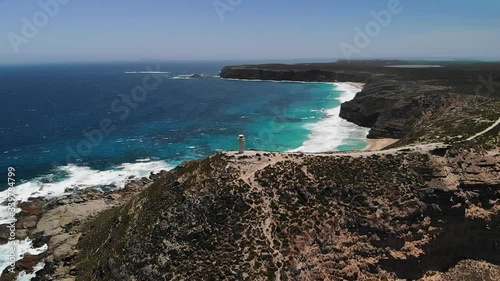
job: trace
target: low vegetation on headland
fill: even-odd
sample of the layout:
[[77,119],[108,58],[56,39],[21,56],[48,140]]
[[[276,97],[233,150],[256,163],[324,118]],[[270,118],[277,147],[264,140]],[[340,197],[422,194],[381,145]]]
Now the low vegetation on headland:
[[[500,65],[483,63],[449,63],[440,68],[424,69],[389,68],[386,64],[402,64],[390,60],[325,64],[242,66],[225,68],[220,75],[226,78],[319,81],[348,81],[367,82],[364,90],[353,100],[343,105],[341,115],[348,120],[371,128],[370,138],[399,138],[392,146],[399,149],[366,153],[324,154],[279,153],[254,151],[241,155],[230,152],[221,152],[208,158],[184,163],[174,169],[128,185],[121,193],[89,192],[54,202],[47,207],[25,206],[18,221],[19,229],[42,242],[49,241],[45,269],[39,272],[40,280],[207,280],[500,280],[500,125],[491,127],[500,118],[499,99],[488,92],[478,91],[478,75],[499,77]],[[59,230],[50,232],[47,225],[59,218]],[[28,268],[35,264],[28,255],[20,265]],[[80,210],[69,219],[63,210]],[[441,145],[412,148],[423,143],[437,143]]]

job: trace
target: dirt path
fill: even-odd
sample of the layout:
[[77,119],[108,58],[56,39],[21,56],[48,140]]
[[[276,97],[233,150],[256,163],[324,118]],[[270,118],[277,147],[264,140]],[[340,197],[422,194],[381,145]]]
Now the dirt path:
[[[271,198],[265,191],[264,187],[261,186],[255,177],[255,172],[262,170],[279,162],[286,160],[285,154],[268,152],[249,151],[242,155],[234,151],[228,151],[224,153],[228,156],[234,156],[234,160],[229,160],[230,165],[236,165],[241,172],[241,179],[249,185],[253,192],[259,193],[262,199],[262,204],[254,204],[250,207],[256,210],[260,208],[263,215],[263,219],[258,227],[267,241],[267,245],[272,252],[273,263],[279,268],[275,273],[275,281],[280,281],[284,263],[284,257],[280,250],[281,246],[281,243],[275,244],[274,231],[276,223],[274,221],[274,213],[271,205],[271,201],[277,198]],[[247,258],[249,254],[244,253],[245,257]]]
[[496,122],[486,129],[471,137],[467,139],[469,141],[474,139],[488,132],[493,129],[498,125],[500,124],[500,117]]

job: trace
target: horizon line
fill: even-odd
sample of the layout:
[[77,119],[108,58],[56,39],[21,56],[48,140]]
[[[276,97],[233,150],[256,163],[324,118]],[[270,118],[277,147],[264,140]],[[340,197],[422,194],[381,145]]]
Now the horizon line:
[[265,61],[269,61],[270,64],[274,61],[304,61],[306,64],[308,61],[317,63],[320,62],[331,63],[339,61],[367,61],[384,60],[388,61],[392,60],[411,61],[437,61],[450,62],[467,61],[490,62],[500,62],[500,57],[435,57],[429,56],[431,57],[372,57],[352,59],[348,60],[344,58],[263,58],[241,59],[152,59],[142,59],[130,60],[126,59],[114,60],[78,60],[56,61],[34,62],[16,62],[4,63],[0,62],[0,66],[34,65],[52,65],[75,64],[100,64],[123,63],[130,63],[153,62],[159,63],[178,62],[191,62],[189,63],[198,62],[242,62]]

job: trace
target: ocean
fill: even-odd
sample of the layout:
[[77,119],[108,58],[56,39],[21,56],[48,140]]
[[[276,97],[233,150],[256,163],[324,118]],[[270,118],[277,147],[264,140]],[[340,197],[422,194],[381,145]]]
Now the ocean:
[[[239,81],[222,79],[217,76],[224,63],[192,63],[114,63],[4,66],[0,67],[0,90],[1,116],[0,165],[6,174],[8,166],[16,168],[16,185],[19,200],[25,200],[30,196],[59,196],[68,188],[81,189],[89,186],[107,188],[121,187],[130,176],[143,177],[151,172],[174,167],[183,161],[205,157],[222,150],[237,150],[236,137],[240,134],[246,135],[246,148],[259,150],[316,152],[361,149],[365,147],[367,130],[339,118],[340,103],[354,97],[356,89],[344,84],[282,82],[264,81]],[[203,74],[206,78],[188,78],[188,74]],[[7,190],[7,181],[0,181],[0,190]],[[144,87],[144,80],[152,87]]]
[[[108,188],[121,188],[129,179],[147,176],[152,172],[171,169],[184,161],[205,157],[222,150],[237,150],[237,135],[246,135],[246,148],[255,150],[317,152],[365,149],[368,130],[338,118],[341,103],[353,98],[358,90],[346,84],[227,80],[218,77],[219,72],[227,63],[188,62],[190,63],[110,63],[0,66],[0,103],[2,107],[0,129],[0,165],[5,180],[0,181],[0,201],[5,202],[8,197],[7,168],[15,168],[15,197],[18,202],[27,201],[29,197],[58,197],[71,190],[85,189],[89,187]],[[42,253],[46,248],[32,249],[30,241],[18,241],[19,256],[26,252]],[[4,203],[0,208],[0,223],[12,222]],[[0,253],[8,253],[8,245],[0,245]],[[205,78],[190,78],[189,74],[203,74]],[[0,260],[0,270],[8,265],[7,260]]]

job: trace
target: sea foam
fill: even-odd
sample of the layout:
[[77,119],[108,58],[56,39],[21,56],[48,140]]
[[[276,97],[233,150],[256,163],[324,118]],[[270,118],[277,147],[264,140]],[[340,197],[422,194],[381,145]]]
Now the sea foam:
[[[15,198],[18,203],[27,201],[31,197],[36,197],[55,198],[69,193],[68,190],[80,190],[92,187],[102,187],[121,188],[132,178],[148,177],[151,172],[157,172],[163,170],[169,170],[173,168],[172,166],[163,161],[147,161],[147,159],[140,159],[135,163],[124,163],[112,169],[102,171],[93,169],[89,167],[73,165],[73,164],[57,167],[55,173],[63,172],[67,175],[58,181],[51,181],[52,174],[46,175],[18,185],[15,190]],[[14,221],[8,215],[8,206],[1,205],[0,208],[0,224],[5,224]],[[0,202],[4,202],[8,197],[8,190],[0,192]]]
[[[163,161],[147,161],[150,159],[140,159],[133,163],[124,163],[112,169],[102,171],[83,166],[70,165],[60,166],[56,168],[56,173],[64,172],[66,176],[58,181],[46,182],[55,177],[52,174],[46,175],[18,185],[15,189],[15,198],[18,203],[29,201],[29,198],[38,197],[44,197],[49,199],[56,198],[72,192],[69,190],[81,190],[92,187],[100,187],[121,188],[129,181],[134,178],[148,177],[151,172],[158,172],[162,170],[169,170],[173,168],[172,166]],[[35,255],[42,253],[47,249],[46,245],[40,248],[34,249],[30,240],[21,241],[15,240],[17,252],[16,261],[20,260],[26,252]],[[0,245],[0,272],[10,265],[9,258],[10,244]],[[3,204],[0,207],[0,224],[8,224],[15,221],[9,214],[7,205]],[[0,192],[0,202],[5,202],[8,197],[8,190]],[[23,277],[28,278],[33,273]],[[17,212],[22,211],[18,207]]]
[[26,273],[26,271],[22,271],[19,275],[17,281],[27,281],[31,280],[36,277],[36,273],[42,269],[44,268],[45,264],[44,262],[40,262],[34,267],[31,273]]
[[[48,248],[47,244],[45,244],[39,248],[33,248],[33,242],[27,238],[28,239],[22,241],[18,240],[13,241],[16,250],[14,255],[15,257],[15,261],[21,260],[24,256],[27,252],[28,253],[33,256],[39,255],[47,250]],[[6,268],[10,266],[11,262],[10,261],[11,249],[13,246],[11,243],[7,244],[0,245],[0,272],[3,272]],[[28,279],[19,279],[17,280],[30,280]]]
[[[339,146],[348,144],[349,139],[365,139],[369,132],[369,128],[364,128],[341,118],[340,117],[340,106],[337,107],[325,110],[324,109],[325,117],[316,123],[304,125],[311,132],[307,140],[298,148],[291,150],[291,152],[296,152],[317,153],[337,150]],[[334,91],[340,91],[343,93],[336,99],[341,103],[342,103],[352,100],[361,89],[357,88],[345,83],[332,83]]]

